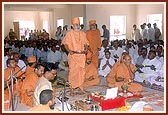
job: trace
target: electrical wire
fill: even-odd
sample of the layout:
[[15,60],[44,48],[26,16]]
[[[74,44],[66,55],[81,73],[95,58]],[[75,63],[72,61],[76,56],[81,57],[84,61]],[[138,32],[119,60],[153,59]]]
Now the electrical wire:
[[16,94],[15,98],[16,98],[14,101],[15,104],[14,105],[15,110],[16,110],[18,103],[18,96],[19,98],[18,89],[18,81],[16,77],[13,78],[16,80]]
[[[65,98],[63,97],[64,93],[63,95],[64,91],[63,93],[64,89],[62,89],[59,93],[58,99],[59,97],[59,99],[62,103],[63,104],[65,103],[61,101],[60,97]],[[65,101],[66,108],[67,108],[69,112],[70,110],[67,104],[67,101]],[[68,94],[66,93],[70,91],[66,91],[67,90],[65,86],[65,95],[66,94]],[[66,97],[66,95],[64,96]]]

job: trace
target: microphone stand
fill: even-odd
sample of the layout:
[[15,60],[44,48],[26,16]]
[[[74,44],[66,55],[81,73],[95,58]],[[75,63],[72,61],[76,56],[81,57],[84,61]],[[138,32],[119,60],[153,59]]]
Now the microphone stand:
[[[20,70],[13,74],[12,70],[11,69],[9,80],[8,78],[7,83],[10,79],[11,81],[11,88],[12,102],[12,111],[14,111],[14,78],[16,78],[15,75],[22,70],[25,66],[20,69]],[[10,90],[10,89],[9,88],[9,90]]]
[[63,87],[64,87],[62,92],[60,96],[63,98],[61,98],[62,106],[62,111],[64,111],[64,102],[65,102],[67,97],[66,96],[66,87],[67,83],[64,81],[63,85],[62,83]]
[[14,111],[14,85],[13,80],[14,82],[12,72],[11,70],[10,77],[11,81],[11,85],[12,89],[11,87],[12,100],[12,111]]
[[[26,66],[23,66],[23,67],[13,74],[12,76],[14,76],[24,68]],[[10,76],[6,81],[6,82],[10,80]],[[19,77],[14,77],[17,78]]]
[[63,98],[60,99],[61,98],[59,98],[61,102],[62,102],[62,111],[64,111],[64,100],[65,102],[67,98],[66,95],[66,87],[67,85],[70,86],[70,84],[63,80],[57,79],[59,81],[58,84],[63,85],[63,90],[62,90],[60,95],[58,96]]
[[62,111],[64,111],[64,104],[65,92],[66,83],[64,81],[64,88],[62,96]]

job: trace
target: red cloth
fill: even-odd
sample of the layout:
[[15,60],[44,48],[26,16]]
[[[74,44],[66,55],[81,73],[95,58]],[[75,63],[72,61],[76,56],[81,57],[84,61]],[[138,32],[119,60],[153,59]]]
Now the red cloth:
[[143,96],[141,95],[135,95],[131,96],[126,97],[128,98],[143,98]]
[[[113,99],[101,100],[100,101],[100,97],[96,97],[91,95],[90,97],[94,100],[100,102],[103,112],[105,110],[113,109],[114,108],[118,108],[124,106],[125,106],[125,99],[127,98],[121,97]],[[135,95],[131,96],[126,97],[128,98],[141,98],[144,96],[140,95]]]
[[99,101],[101,104],[102,110],[106,110],[110,109],[117,108],[124,106],[125,106],[125,98],[123,97],[112,99],[103,100],[101,101],[99,97],[92,96],[90,97],[96,101]]
[[103,111],[106,110],[110,109],[117,108],[124,106],[125,106],[125,98],[124,97],[120,97],[120,98],[111,99],[105,100],[101,102],[101,106]]

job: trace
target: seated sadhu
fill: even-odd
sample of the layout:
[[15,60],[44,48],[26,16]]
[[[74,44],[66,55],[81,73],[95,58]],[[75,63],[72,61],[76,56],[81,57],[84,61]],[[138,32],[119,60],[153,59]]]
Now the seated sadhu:
[[135,94],[139,94],[142,90],[142,86],[140,84],[134,83],[133,84],[134,74],[136,70],[136,67],[132,64],[131,63],[131,58],[129,54],[125,54],[123,57],[122,63],[121,61],[119,64],[116,68],[111,71],[115,71],[114,72],[114,73],[112,72],[110,73],[113,73],[114,77],[113,75],[114,79],[113,80],[113,85],[109,86],[112,87],[118,87],[119,91],[123,91],[122,90],[121,86],[125,83],[126,83],[128,87],[128,91],[133,93]]
[[100,79],[98,75],[98,71],[96,67],[92,62],[92,53],[88,52],[87,56],[85,57],[87,57],[86,62],[85,70],[85,74],[84,85],[83,83],[84,87],[86,87],[95,85],[99,85],[100,83]]
[[[9,58],[6,63],[7,67],[8,68],[4,69],[4,99],[5,103],[6,101],[10,103],[11,103],[12,95],[12,79],[10,78],[13,78],[13,84],[14,82],[13,86],[14,96],[20,96],[20,94],[21,88],[20,88],[22,85],[22,80],[23,80],[22,78],[24,77],[24,73],[22,72],[20,67],[17,66],[15,60],[13,58]],[[5,110],[10,108],[4,108]],[[16,80],[17,78],[17,82]]]
[[117,69],[119,65],[123,62],[123,58],[127,53],[128,52],[123,52],[121,56],[121,59],[114,64],[109,74],[107,75],[106,80],[108,86],[110,87],[114,87],[115,85],[116,79],[115,78]]

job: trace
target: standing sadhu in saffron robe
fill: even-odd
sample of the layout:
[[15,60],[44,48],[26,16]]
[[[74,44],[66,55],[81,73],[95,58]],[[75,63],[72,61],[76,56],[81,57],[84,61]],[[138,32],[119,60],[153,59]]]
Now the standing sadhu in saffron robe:
[[97,69],[98,67],[98,61],[99,51],[101,47],[101,41],[100,32],[97,28],[96,30],[96,20],[90,20],[89,23],[90,29],[86,31],[86,35],[87,39],[89,42],[89,50],[93,53],[92,58],[92,62],[96,67]]
[[80,30],[80,21],[78,17],[72,19],[72,26],[74,28],[70,30],[66,35],[62,41],[62,42],[65,46],[65,47],[69,53],[68,55],[69,73],[68,79],[71,85],[71,91],[70,95],[74,96],[74,89],[76,88],[80,88],[80,91],[83,92],[84,92],[84,90],[83,85],[82,85],[84,81],[85,69],[86,55],[89,43],[86,37],[86,34]]

